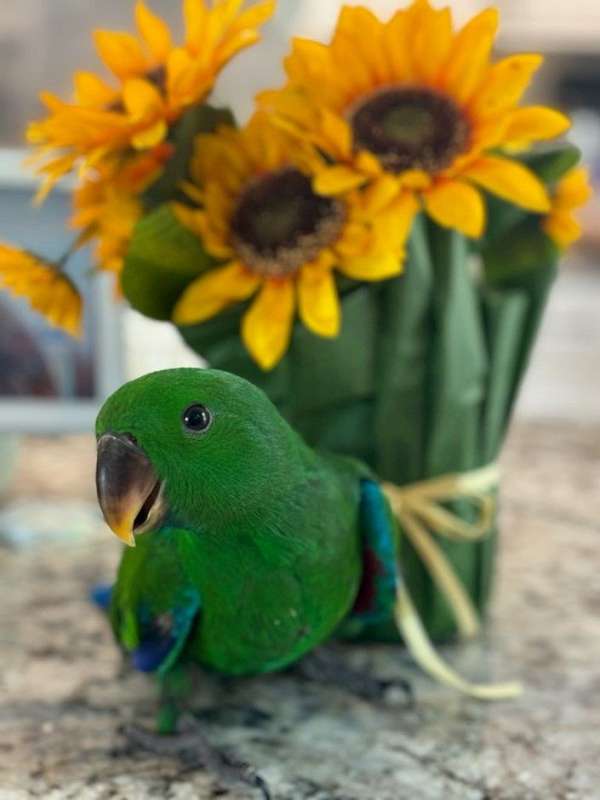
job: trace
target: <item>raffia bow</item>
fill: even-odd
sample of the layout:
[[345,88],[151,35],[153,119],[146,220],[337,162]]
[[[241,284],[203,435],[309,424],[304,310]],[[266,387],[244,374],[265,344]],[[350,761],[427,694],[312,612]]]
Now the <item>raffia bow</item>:
[[[401,487],[386,482],[383,487],[391,507],[403,530],[426,565],[433,580],[448,602],[454,614],[460,634],[467,639],[474,636],[480,628],[479,617],[469,597],[444,553],[433,536],[442,536],[453,541],[472,542],[482,540],[489,531],[494,516],[496,503],[494,491],[499,481],[499,469],[495,463],[485,467],[462,473],[450,474]],[[447,665],[435,650],[419,617],[405,584],[398,586],[395,613],[396,621],[414,658],[427,672],[440,681],[472,696],[484,699],[497,699],[513,697],[521,693],[521,685],[515,682],[485,685],[474,684],[466,681]],[[477,511],[477,518],[472,523],[462,519],[440,504],[459,500],[469,500]]]

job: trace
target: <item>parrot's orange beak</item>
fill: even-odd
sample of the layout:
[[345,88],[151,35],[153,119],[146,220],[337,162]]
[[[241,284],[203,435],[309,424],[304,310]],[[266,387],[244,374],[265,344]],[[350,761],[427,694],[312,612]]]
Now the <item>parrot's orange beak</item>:
[[129,546],[135,546],[135,535],[155,528],[162,519],[166,511],[161,482],[147,456],[130,435],[122,434],[104,433],[98,441],[97,452],[96,487],[99,503],[105,520],[116,536]]

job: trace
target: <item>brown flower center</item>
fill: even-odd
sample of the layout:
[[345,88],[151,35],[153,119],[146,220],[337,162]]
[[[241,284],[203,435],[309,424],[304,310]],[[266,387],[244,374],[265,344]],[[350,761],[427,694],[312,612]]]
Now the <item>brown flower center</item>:
[[246,266],[262,275],[281,276],[291,274],[303,264],[314,260],[322,249],[333,243],[337,239],[344,221],[344,207],[339,201],[317,195],[312,189],[311,180],[295,168],[286,168],[257,178],[244,191],[231,219],[232,241],[234,248]]
[[374,153],[387,169],[397,173],[407,169],[422,169],[432,173],[450,165],[455,156],[464,150],[469,142],[470,125],[459,108],[450,98],[433,90],[407,87],[393,87],[381,90],[361,102],[351,110],[350,119],[357,147]]

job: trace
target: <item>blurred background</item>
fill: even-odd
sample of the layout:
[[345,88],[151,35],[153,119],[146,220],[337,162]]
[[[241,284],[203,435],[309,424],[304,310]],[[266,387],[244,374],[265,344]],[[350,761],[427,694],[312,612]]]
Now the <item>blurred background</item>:
[[[161,367],[196,363],[195,357],[184,348],[171,326],[150,321],[127,309],[117,313],[108,288],[90,277],[86,302],[86,335],[80,344],[49,328],[28,311],[26,305],[0,292],[0,488],[7,498],[0,513],[0,532],[15,528],[14,504],[26,497],[43,504],[46,498],[57,494],[93,502],[91,427],[99,401],[124,379]],[[59,256],[70,239],[63,223],[68,213],[67,196],[57,190],[40,211],[29,207],[33,183],[22,167],[23,132],[27,121],[41,115],[37,94],[43,88],[68,97],[73,69],[98,69],[90,34],[95,27],[127,29],[132,26],[134,0],[51,0],[21,0],[0,5],[0,238]],[[520,419],[569,420],[576,423],[600,421],[600,227],[597,201],[592,201],[582,214],[586,234],[564,263],[518,409]],[[535,99],[564,108],[573,118],[572,140],[581,148],[595,184],[600,183],[600,4],[594,0],[498,0],[502,20],[498,51],[542,51],[548,60],[535,81]],[[278,84],[282,77],[281,62],[292,34],[327,37],[341,4],[338,0],[280,0],[274,21],[265,28],[264,43],[241,54],[225,72],[218,83],[217,100],[233,106],[241,120],[249,114],[251,95],[265,86]],[[181,26],[179,1],[154,0],[149,4],[176,29]],[[488,4],[475,0],[453,0],[454,15],[461,21]],[[398,6],[397,0],[370,0],[368,5],[384,16]],[[24,532],[31,532],[39,522],[36,511],[34,524],[23,521]],[[59,473],[46,467],[54,458],[63,465]]]

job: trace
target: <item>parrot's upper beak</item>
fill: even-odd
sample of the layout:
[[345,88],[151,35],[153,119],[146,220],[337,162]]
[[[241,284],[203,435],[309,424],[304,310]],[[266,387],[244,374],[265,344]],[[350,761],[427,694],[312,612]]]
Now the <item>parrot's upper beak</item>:
[[134,535],[152,529],[160,522],[166,511],[161,482],[148,458],[130,435],[123,434],[104,433],[98,441],[97,454],[96,483],[98,499],[105,520],[116,536],[129,546],[135,546]]

